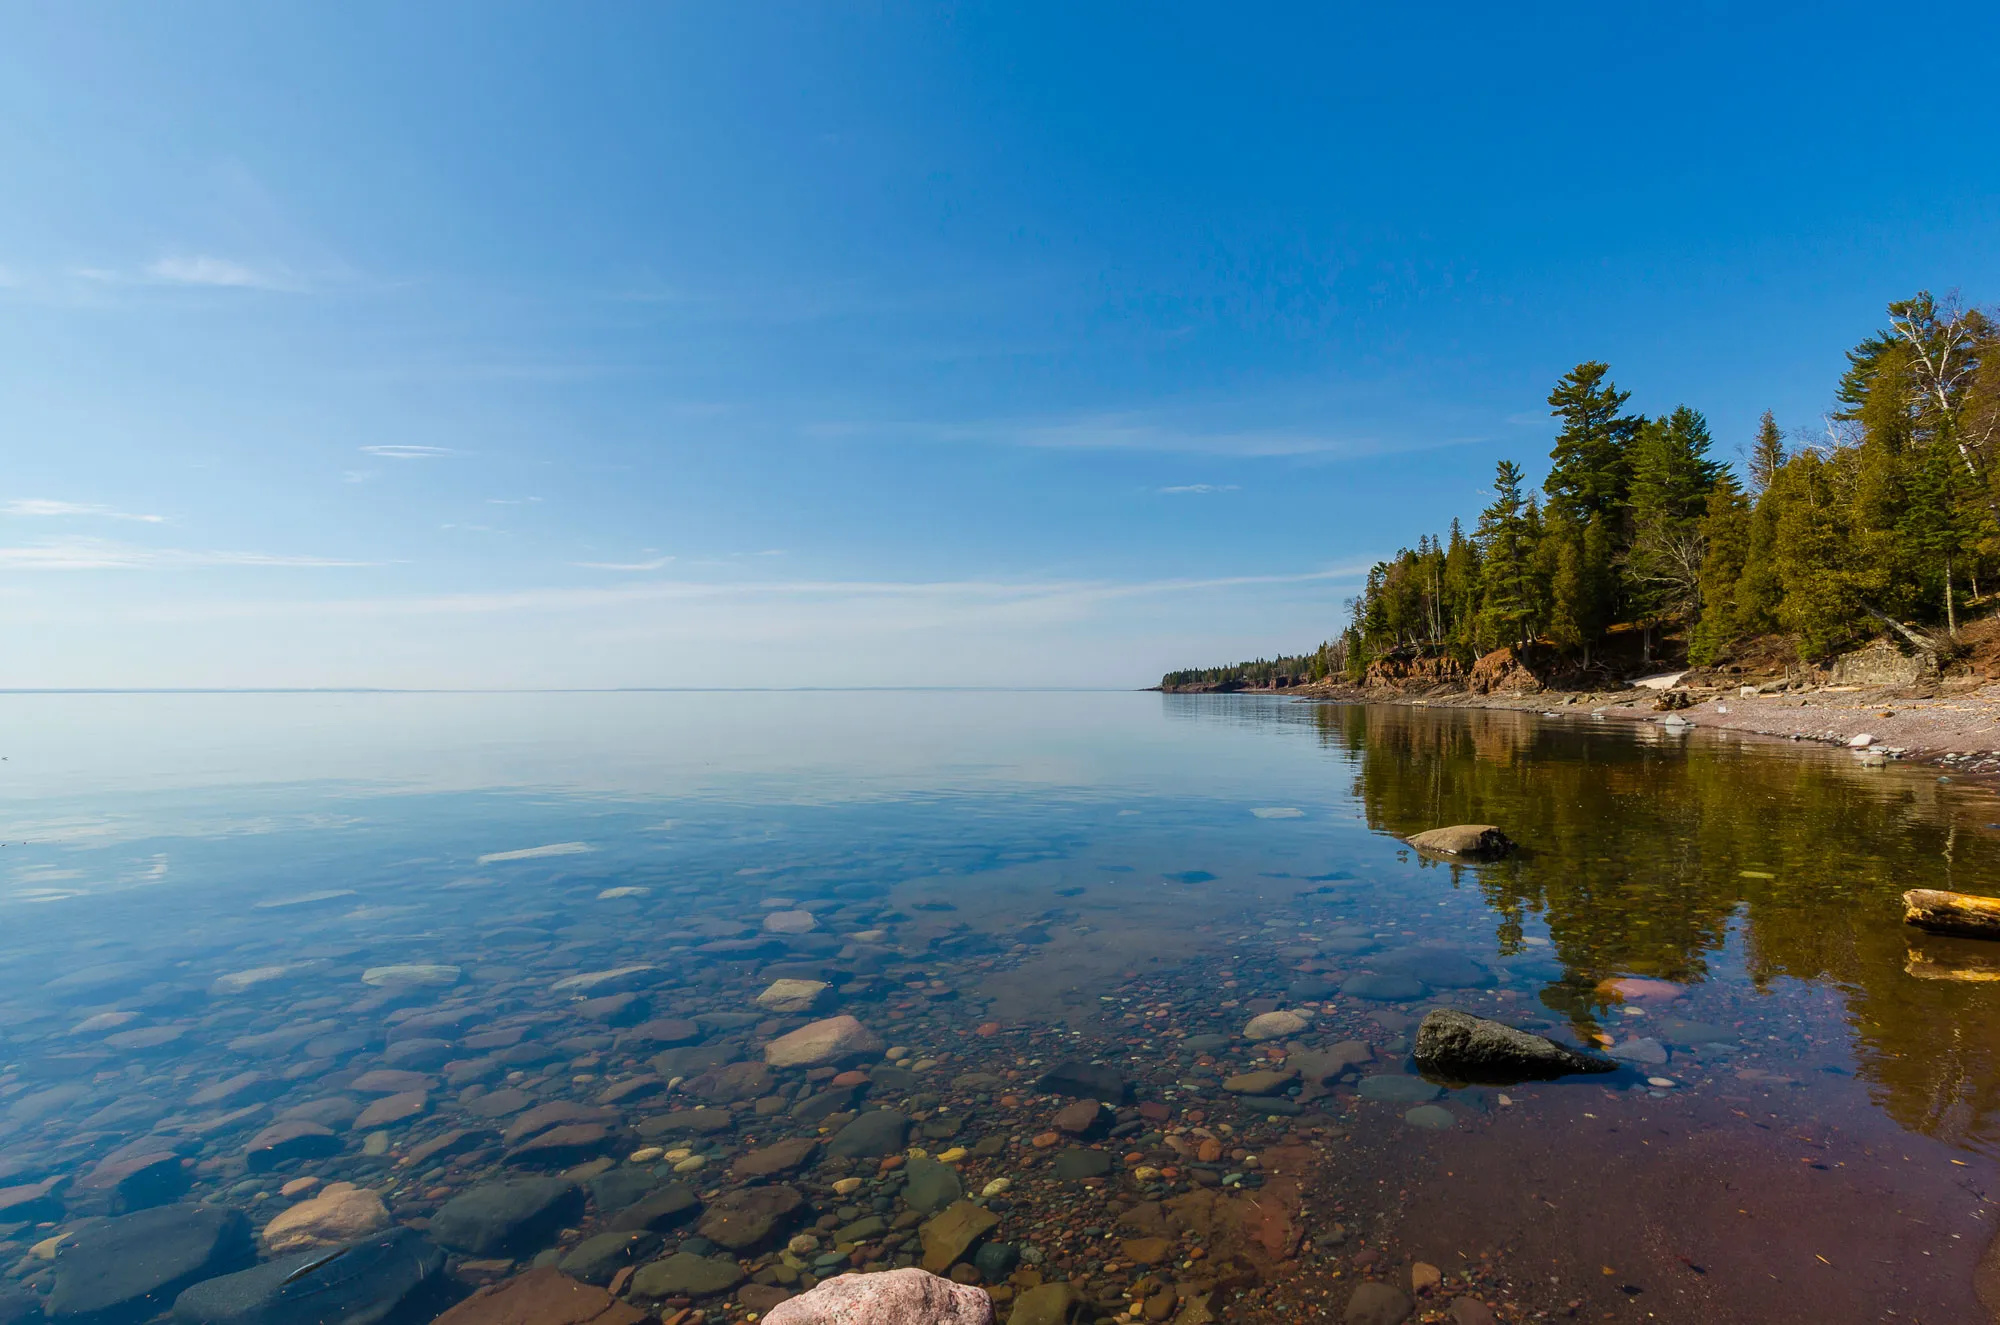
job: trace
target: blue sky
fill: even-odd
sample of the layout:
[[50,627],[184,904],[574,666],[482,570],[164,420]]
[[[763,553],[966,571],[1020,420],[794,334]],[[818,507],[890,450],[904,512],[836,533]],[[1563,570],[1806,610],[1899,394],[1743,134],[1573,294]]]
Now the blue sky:
[[184,5],[12,6],[0,27],[0,587],[0,686],[1150,684],[1163,669],[1311,646],[1335,631],[1362,566],[1478,507],[1497,457],[1544,465],[1550,383],[1581,358],[1606,358],[1641,410],[1696,405],[1732,456],[1768,407],[1790,428],[1815,423],[1850,345],[1877,326],[1884,303],[1924,287],[2000,299],[2000,165],[1978,53],[2000,40],[2000,9],[1943,4],[1912,17],[1841,5],[1286,7],[1003,5]]

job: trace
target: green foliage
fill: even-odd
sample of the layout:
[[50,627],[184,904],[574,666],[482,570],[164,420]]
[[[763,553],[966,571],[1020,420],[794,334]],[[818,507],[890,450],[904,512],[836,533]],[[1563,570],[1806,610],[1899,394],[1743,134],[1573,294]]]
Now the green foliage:
[[1700,574],[1700,588],[1703,610],[1690,640],[1689,661],[1704,667],[1720,660],[1735,639],[1750,632],[1744,627],[1740,594],[1750,542],[1750,507],[1732,475],[1723,470],[1709,493],[1703,521],[1706,548]]
[[1471,661],[1480,652],[1542,640],[1586,663],[1614,625],[1685,627],[1691,662],[1718,663],[1745,637],[1782,629],[1805,658],[1822,659],[1896,622],[1953,635],[1962,609],[2000,569],[2000,331],[1986,315],[1925,293],[1889,305],[1889,325],[1848,352],[1827,439],[1788,449],[1774,416],[1765,412],[1746,456],[1747,487],[1715,459],[1706,418],[1685,404],[1654,420],[1624,413],[1629,394],[1614,387],[1605,363],[1581,363],[1558,382],[1548,401],[1561,426],[1551,452],[1544,510],[1527,494],[1524,470],[1510,460],[1498,464],[1491,501],[1468,538],[1455,520],[1446,540],[1428,536],[1371,569],[1342,638],[1313,655],[1174,677],[1300,675],[1363,677],[1371,661],[1398,650]]
[[1165,690],[1199,689],[1229,691],[1252,689],[1286,688],[1324,680],[1335,674],[1345,675],[1347,666],[1347,641],[1343,639],[1324,643],[1312,654],[1279,657],[1210,668],[1183,669],[1165,674],[1158,688]]
[[1609,365],[1595,361],[1580,364],[1562,379],[1547,399],[1553,415],[1563,421],[1551,454],[1552,466],[1544,487],[1552,509],[1585,523],[1596,514],[1615,515],[1624,503],[1631,478],[1629,448],[1643,420],[1620,413],[1630,396],[1608,381]]

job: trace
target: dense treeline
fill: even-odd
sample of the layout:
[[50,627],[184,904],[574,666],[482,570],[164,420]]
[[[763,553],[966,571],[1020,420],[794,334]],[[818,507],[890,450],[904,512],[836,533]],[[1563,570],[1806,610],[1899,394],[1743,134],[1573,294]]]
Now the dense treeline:
[[1313,654],[1280,657],[1209,668],[1187,669],[1166,673],[1159,686],[1166,690],[1208,689],[1227,690],[1250,688],[1280,688],[1322,681],[1344,669],[1343,643],[1336,641],[1323,645]]
[[1510,460],[1499,463],[1491,502],[1469,535],[1455,521],[1445,538],[1427,536],[1372,569],[1337,652],[1346,673],[1359,680],[1371,660],[1395,649],[1470,660],[1493,649],[1542,641],[1585,665],[1615,624],[1638,629],[1649,652],[1659,629],[1684,632],[1691,662],[1713,664],[1748,637],[1783,631],[1803,658],[1819,660],[1887,626],[1921,648],[1948,651],[1963,610],[2000,559],[2000,328],[1984,313],[1926,293],[1889,305],[1889,326],[1851,350],[1824,433],[1788,441],[1767,411],[1741,476],[1711,457],[1713,441],[1703,414],[1684,404],[1656,419],[1629,414],[1605,363],[1580,363],[1550,393],[1551,413],[1560,423],[1541,500],[1524,490],[1524,471]]

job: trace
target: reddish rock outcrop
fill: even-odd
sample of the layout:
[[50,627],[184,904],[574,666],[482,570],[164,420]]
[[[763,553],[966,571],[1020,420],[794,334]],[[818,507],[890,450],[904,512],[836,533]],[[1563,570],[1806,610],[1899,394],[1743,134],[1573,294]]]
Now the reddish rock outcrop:
[[765,1325],[991,1325],[995,1318],[991,1299],[984,1291],[912,1267],[875,1273],[843,1275],[823,1282],[810,1291],[777,1305],[764,1317]]

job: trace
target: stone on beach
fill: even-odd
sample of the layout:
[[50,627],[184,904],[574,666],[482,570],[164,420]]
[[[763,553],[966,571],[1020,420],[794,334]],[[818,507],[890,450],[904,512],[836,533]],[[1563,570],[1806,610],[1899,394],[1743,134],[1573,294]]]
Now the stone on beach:
[[1490,860],[1504,856],[1513,850],[1515,844],[1495,825],[1467,824],[1438,828],[1419,833],[1406,839],[1409,844],[1421,851],[1457,856],[1468,859]]
[[848,1274],[824,1281],[808,1292],[781,1303],[764,1317],[764,1325],[991,1325],[995,1318],[992,1301],[985,1290],[958,1283],[916,1267],[863,1274]]
[[1577,1073],[1601,1073],[1616,1070],[1616,1063],[1595,1055],[1587,1055],[1538,1035],[1452,1009],[1437,1009],[1428,1014],[1419,1026],[1412,1054],[1420,1069],[1435,1076],[1471,1084],[1503,1085],[1532,1080],[1546,1080]]
[[881,1038],[852,1016],[843,1014],[813,1022],[772,1041],[765,1046],[765,1062],[774,1067],[816,1067],[862,1057],[880,1054],[885,1046]]
[[775,934],[803,934],[811,932],[817,928],[817,922],[811,912],[801,910],[773,911],[763,919],[763,930]]

